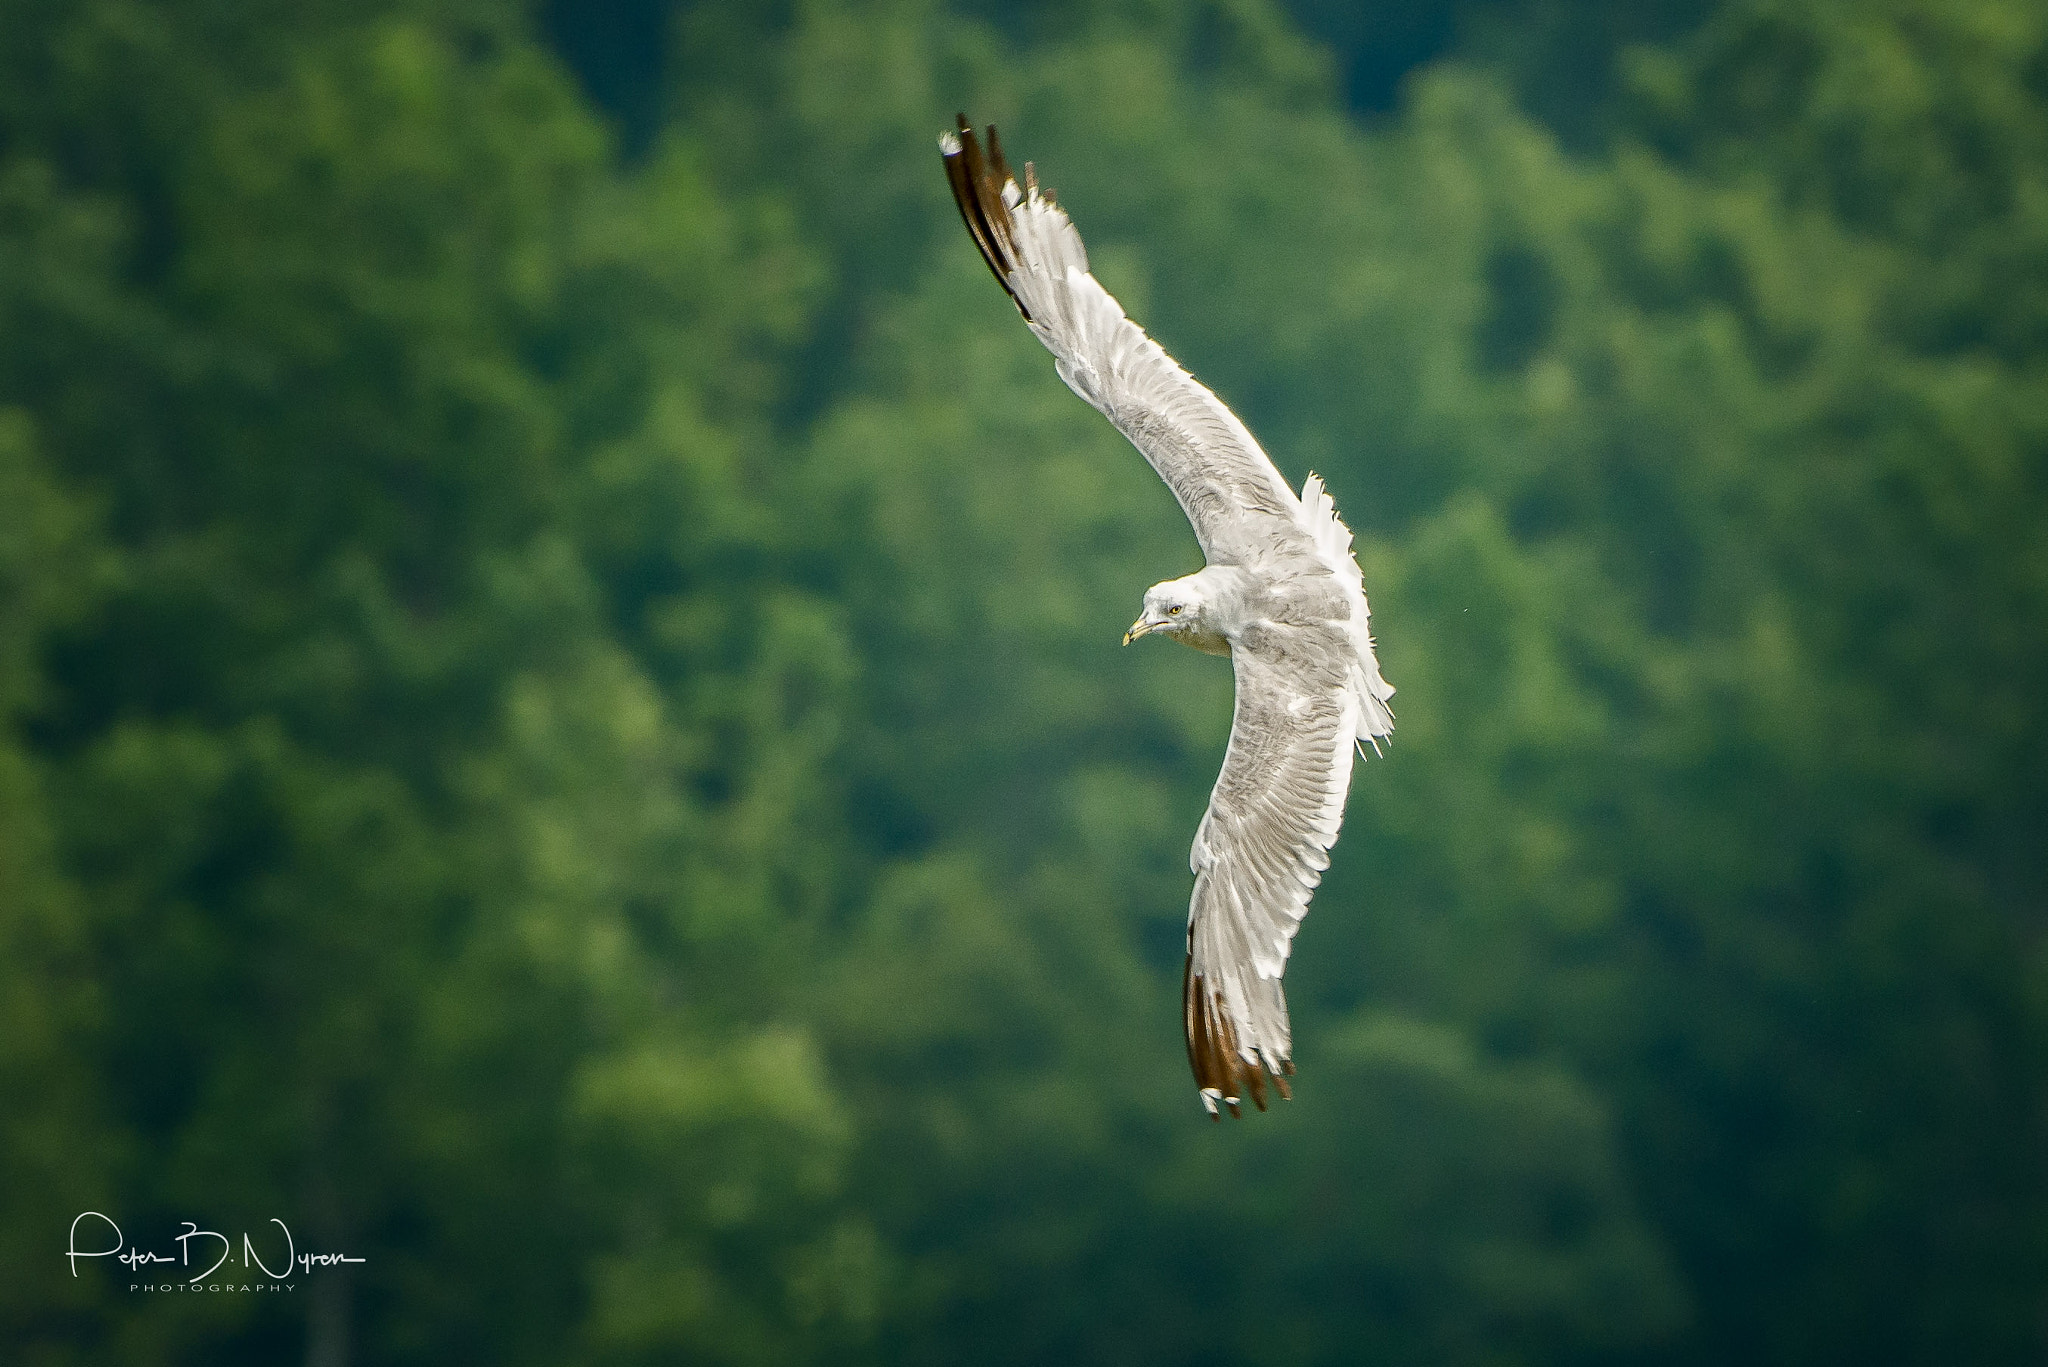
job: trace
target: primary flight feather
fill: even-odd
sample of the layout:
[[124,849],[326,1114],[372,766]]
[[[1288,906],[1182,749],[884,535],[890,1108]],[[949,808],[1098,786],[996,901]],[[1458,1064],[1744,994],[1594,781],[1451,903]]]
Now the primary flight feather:
[[976,246],[1033,331],[1053,355],[1059,377],[1129,438],[1173,492],[1191,523],[1208,564],[1196,574],[1154,585],[1124,641],[1158,633],[1233,661],[1237,699],[1226,756],[1190,853],[1193,875],[1183,993],[1188,1052],[1201,1100],[1212,1117],[1247,1094],[1263,1110],[1267,1076],[1284,1097],[1293,1067],[1282,979],[1292,940],[1338,836],[1354,758],[1392,731],[1391,694],[1375,660],[1368,610],[1351,537],[1317,475],[1309,474],[1298,497],[1236,416],[1133,323],[1091,273],[1079,233],[1027,165],[1022,188],[1010,172],[992,126],[986,156],[965,116],[939,140],[952,192]]

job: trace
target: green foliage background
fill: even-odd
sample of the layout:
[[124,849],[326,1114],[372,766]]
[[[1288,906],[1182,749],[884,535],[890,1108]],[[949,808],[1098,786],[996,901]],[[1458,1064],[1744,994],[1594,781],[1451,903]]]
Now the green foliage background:
[[[2048,16],[2019,0],[1474,0],[1425,6],[1092,0],[523,5],[503,0],[0,0],[0,1357],[23,1364],[342,1363],[2021,1363],[2048,1339]],[[1111,290],[1260,433],[1288,478],[1324,473],[1359,537],[1401,730],[1355,780],[1349,823],[1293,969],[1300,1099],[1238,1126],[1201,1124],[1176,1037],[1185,850],[1228,730],[1228,670],[1184,651],[1114,648],[1143,587],[1200,563],[1178,511],[1123,441],[1062,387],[957,230],[932,141],[956,107],[997,122],[1074,209]],[[109,1258],[66,1271],[65,1228],[88,1209],[162,1250],[185,1219],[366,1257],[278,1296],[139,1294]]]

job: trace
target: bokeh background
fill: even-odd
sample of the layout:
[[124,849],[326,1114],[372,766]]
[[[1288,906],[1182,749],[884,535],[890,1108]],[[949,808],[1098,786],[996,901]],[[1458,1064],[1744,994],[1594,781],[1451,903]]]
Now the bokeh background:
[[[2048,15],[2030,0],[794,1],[766,4],[631,0],[0,0],[0,1359],[19,1364],[1809,1364],[2041,1363],[2048,1344]],[[998,125],[1076,213],[1109,288],[1257,430],[1290,480],[1321,471],[1356,531],[1401,729],[1355,780],[1347,829],[1292,966],[1299,1099],[1236,1125],[1202,1120],[1177,1036],[1186,849],[1227,735],[1231,678],[1219,660],[1116,643],[1145,586],[1200,564],[1182,516],[1133,451],[1062,386],[959,230],[934,141],[957,108]],[[87,1209],[162,1250],[185,1220],[367,1258],[279,1297],[145,1295],[108,1259],[67,1274],[66,1226]]]

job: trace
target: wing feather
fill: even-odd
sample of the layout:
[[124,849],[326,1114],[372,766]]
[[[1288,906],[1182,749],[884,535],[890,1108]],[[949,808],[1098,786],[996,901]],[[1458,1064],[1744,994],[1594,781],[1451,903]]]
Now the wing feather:
[[1246,1094],[1263,1110],[1267,1074],[1286,1093],[1281,1079],[1292,1072],[1291,1037],[1281,980],[1293,941],[1337,838],[1352,769],[1360,699],[1349,672],[1350,641],[1341,622],[1310,627],[1264,626],[1233,645],[1237,701],[1227,754],[1190,854],[1196,882],[1190,910],[1183,999],[1190,1057],[1205,1103],[1214,1115],[1218,1101],[1232,1109]]
[[1320,564],[1315,536],[1299,500],[1240,420],[1124,314],[1119,304],[1090,273],[1082,239],[1064,210],[1027,175],[1028,189],[1020,189],[1001,159],[994,129],[989,130],[991,155],[984,157],[974,131],[962,114],[958,131],[940,139],[948,178],[964,221],[981,254],[1040,340],[1053,353],[1060,378],[1128,437],[1172,490],[1190,521],[1209,563],[1250,565],[1289,560]]

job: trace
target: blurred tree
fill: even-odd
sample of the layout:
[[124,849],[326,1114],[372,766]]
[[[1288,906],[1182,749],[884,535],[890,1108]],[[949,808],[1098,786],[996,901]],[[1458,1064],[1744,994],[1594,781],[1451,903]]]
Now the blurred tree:
[[[1421,82],[1400,127],[1365,141],[1331,116],[1317,61],[1244,7],[1167,16],[1068,6],[1064,32],[928,101],[992,114],[1076,206],[1105,279],[1171,348],[1245,411],[1292,475],[1322,467],[1358,524],[1379,534],[1372,577],[1404,710],[1394,763],[1361,774],[1351,830],[1293,981],[1304,1021],[1385,1001],[1460,1026],[1506,1059],[1564,1059],[1618,1099],[1623,1152],[1694,1293],[1701,1324],[1672,1354],[1801,1359],[1822,1342],[1927,1360],[1959,1342],[1996,1361],[2025,1352],[2042,1268],[2037,1174],[2040,951],[2015,910],[2034,899],[2022,882],[1993,898],[1914,826],[1945,809],[1934,773],[1899,773],[1900,739],[1925,732],[1927,684],[1943,676],[2025,688],[2034,665],[2009,654],[1966,666],[1954,643],[1886,661],[1853,633],[1856,609],[1949,582],[2011,622],[2038,618],[2021,528],[2040,522],[2026,376],[1919,371],[1924,343],[1894,300],[1931,277],[1837,205],[1812,203],[1813,168],[1792,164],[1780,192],[1740,167],[1773,163],[1748,127],[1717,165],[1686,149],[1680,77],[1745,32],[1738,9],[1669,58],[1635,54],[1622,75],[1676,123],[1614,129],[1598,159],[1573,163],[1489,81],[1443,73]],[[1119,625],[1115,589],[1177,570],[1153,540],[1183,534],[1164,500],[1100,491],[1072,509],[1149,523],[1060,546],[1084,471],[1038,473],[1012,440],[1084,419],[1019,335],[1007,363],[960,333],[973,264],[956,244],[898,230],[897,164],[835,115],[942,83],[903,56],[924,42],[934,74],[956,71],[1005,38],[955,39],[912,7],[814,8],[781,32],[781,66],[736,75],[720,155],[794,177],[870,280],[906,293],[908,325],[855,289],[819,384],[850,387],[820,451],[856,491],[831,527],[856,526],[865,501],[879,549],[855,638],[880,650],[880,809],[890,842],[980,845],[998,869],[1038,846],[1071,758],[1025,729],[1046,718],[1123,743],[1080,772],[1115,804],[1113,849],[1156,850],[1152,881],[1099,872],[1071,887],[1127,887],[1141,912],[1128,940],[1164,968],[1183,884],[1166,853],[1191,826],[1225,713],[1193,661],[1132,661],[1174,676],[1156,720],[1081,721],[1118,683],[1054,684],[1047,666],[1086,658],[1054,601],[1099,546],[1130,559],[1103,578],[1101,619]],[[1081,1350],[1087,1335],[1046,1318],[1142,1212],[1122,1212],[1033,1271],[997,1279],[1036,1311],[996,1339],[1026,1357]],[[1930,748],[1987,746],[1985,763],[1949,770],[1976,797],[2028,821],[2027,780],[1986,781],[2039,737],[2039,709],[2013,700]],[[2013,538],[1951,521],[1968,548],[1929,537],[1921,496],[1861,483],[1901,461],[1945,489],[1960,469],[2010,472],[1989,498]],[[1985,401],[1978,456],[1942,433],[1965,392]],[[986,914],[1057,936],[1057,920],[997,893]],[[2012,28],[1996,53],[2010,90],[2037,41]],[[1982,848],[1983,869],[2015,869],[2018,825]],[[958,375],[1003,385],[992,431]],[[1495,1350],[1546,1357],[1589,1348],[1505,1335]],[[1130,777],[1164,741],[1158,802]],[[1039,420],[1020,383],[1079,416]],[[1970,628],[1990,649],[2021,640],[1988,620]],[[1303,1330],[1309,1358],[1355,1342]],[[1900,421],[1873,426],[1866,404],[1882,394]],[[1174,719],[1206,705],[1208,741]],[[931,1356],[999,1352],[965,1337]],[[853,180],[871,192],[845,204],[829,188]],[[960,1238],[950,1221],[905,1243]],[[2021,116],[1992,126],[2032,144]],[[917,435],[948,410],[941,445]],[[900,73],[877,93],[857,73]],[[1657,1288],[1657,1258],[1630,1261]],[[989,298],[986,325],[1015,326]]]
[[[144,1299],[98,1283],[53,1301],[41,1276],[6,1292],[12,1360],[276,1360],[303,1333],[309,1358],[635,1358],[685,1336],[705,1353],[745,1361],[825,1350],[871,1314],[835,1274],[857,1274],[872,1239],[831,1204],[847,1123],[800,1021],[801,926],[829,905],[833,842],[796,840],[823,797],[838,635],[831,616],[774,570],[775,523],[742,462],[744,425],[770,389],[760,357],[802,314],[807,261],[769,205],[722,201],[676,139],[628,186],[609,176],[602,137],[518,24],[484,6],[281,11],[109,3],[10,7],[0,20],[6,200],[1,375],[8,493],[6,705],[27,715],[32,761],[0,754],[10,796],[48,794],[8,829],[8,973],[25,976],[5,1066],[52,1102],[6,1154],[40,1249],[78,1209],[113,1210],[139,1242],[195,1217],[231,1230],[289,1219],[304,1246],[368,1254],[353,1274],[309,1275],[296,1302]],[[93,513],[105,586],[67,612],[66,507],[51,479]]]
[[[51,1231],[68,1225],[75,1214],[57,1194],[67,1173],[110,1163],[118,1143],[102,1109],[105,1098],[75,1048],[107,1008],[93,976],[76,886],[64,876],[46,806],[48,774],[14,728],[46,696],[39,650],[47,633],[89,607],[100,563],[84,510],[57,489],[41,459],[31,422],[19,409],[0,409],[0,714],[9,723],[0,747],[0,964],[6,965],[6,990],[0,993],[0,1093],[13,1101],[0,1145],[0,1255],[14,1268],[47,1267]],[[8,1328],[30,1319],[53,1325],[85,1322],[98,1308],[95,1285],[57,1285],[55,1278],[38,1278],[28,1295],[19,1286],[0,1303]]]
[[[2043,904],[2042,212],[2048,30],[2019,4],[1474,4],[1407,15],[1453,53],[1410,76],[1382,118],[1386,29],[1258,0],[1075,0],[1021,7],[890,0],[680,6],[656,55],[650,9],[403,0],[357,6],[0,1],[0,1087],[36,1100],[0,1134],[0,1239],[22,1267],[55,1267],[65,1220],[109,1208],[141,1239],[193,1217],[254,1229],[274,1215],[371,1261],[290,1305],[148,1300],[54,1271],[0,1285],[10,1361],[346,1361],[1439,1361],[1453,1363],[2033,1360],[2048,1277]],[[1243,413],[1292,480],[1320,469],[1359,533],[1401,731],[1356,780],[1350,822],[1292,971],[1302,1100],[1237,1128],[1195,1124],[1174,1016],[1189,839],[1228,731],[1229,676],[1213,659],[1112,645],[1144,585],[1197,563],[1186,525],[1134,453],[1069,394],[958,235],[930,138],[962,106],[1041,163],[1129,311]],[[606,23],[639,23],[626,85],[593,80]],[[621,123],[612,139],[538,38],[545,33]]]
[[[1186,1129],[1173,1008],[1186,889],[1185,851],[1229,723],[1228,674],[1193,656],[1112,650],[1143,584],[1199,563],[1184,522],[1135,455],[1065,390],[951,230],[940,184],[906,175],[843,111],[881,101],[906,140],[918,131],[896,106],[1001,39],[953,36],[916,6],[816,7],[783,34],[780,64],[735,80],[722,158],[771,157],[824,227],[894,291],[857,293],[816,372],[843,394],[813,427],[805,482],[829,499],[821,515],[861,661],[852,762],[869,842],[894,861],[853,932],[834,1061],[870,1125],[854,1188],[876,1194],[876,1221],[907,1262],[893,1360],[1346,1358],[1363,1342],[1466,1360],[1550,1360],[1658,1341],[1682,1320],[1683,1295],[1627,1195],[1628,1182],[1596,1106],[1553,1112],[1549,1086],[1504,1085],[1479,1107],[1454,1099],[1493,1073],[1450,1028],[1417,1079],[1434,1117],[1361,1107],[1340,1058],[1323,1062],[1319,1109],[1222,1136]],[[1108,7],[1023,59],[977,76],[971,108],[995,111],[1015,148],[1041,158],[1087,229],[1097,267],[1134,311],[1269,430],[1291,476],[1305,473],[1281,443],[1301,432],[1346,473],[1368,462],[1341,447],[1345,407],[1391,401],[1342,377],[1316,391],[1317,370],[1380,360],[1364,308],[1376,303],[1411,333],[1433,305],[1421,286],[1391,302],[1371,292],[1393,220],[1312,51],[1256,10],[1136,34]],[[1348,1204],[1321,1223],[1273,1216],[1313,1204],[1333,1161],[1419,1172],[1447,1145],[1467,1180],[1498,1160],[1502,1192],[1455,1216],[1419,1191],[1369,1234],[1366,1208]],[[1442,807],[1417,812],[1430,852],[1477,854],[1565,819],[1534,811],[1495,835],[1483,806],[1449,826]],[[1414,473],[1420,458],[1378,471],[1390,496],[1347,499],[1367,522],[1430,508],[1458,474]],[[1454,1003],[1462,1012],[1542,980],[1541,943]],[[1547,694],[1499,723],[1511,756],[1546,719]],[[1462,902],[1495,919],[1523,914],[1500,882],[1470,886]],[[1447,750],[1368,767],[1360,787],[1463,753],[1454,735]],[[876,227],[910,215],[889,197],[897,183],[924,208],[916,237]],[[1493,1131],[1532,1136],[1519,1162],[1483,1157]],[[1340,948],[1325,970],[1351,982],[1341,1012],[1360,1008],[1356,958]],[[1313,1291],[1283,1292],[1265,1269],[1320,1267]],[[1600,740],[1595,726],[1536,742],[1573,758]],[[1459,773],[1484,794],[1506,780],[1478,754]],[[1555,895],[1576,900],[1587,877],[1565,857]],[[1356,913],[1356,892],[1324,899],[1321,919]],[[1556,618],[1530,621],[1531,648],[1546,651]],[[879,92],[857,79],[876,68],[906,73]],[[1176,73],[1220,50],[1200,84]],[[850,204],[831,191],[850,180],[874,189]],[[1219,46],[1210,20],[1245,25]],[[1547,1223],[1525,1213],[1552,1206],[1575,1213]]]

